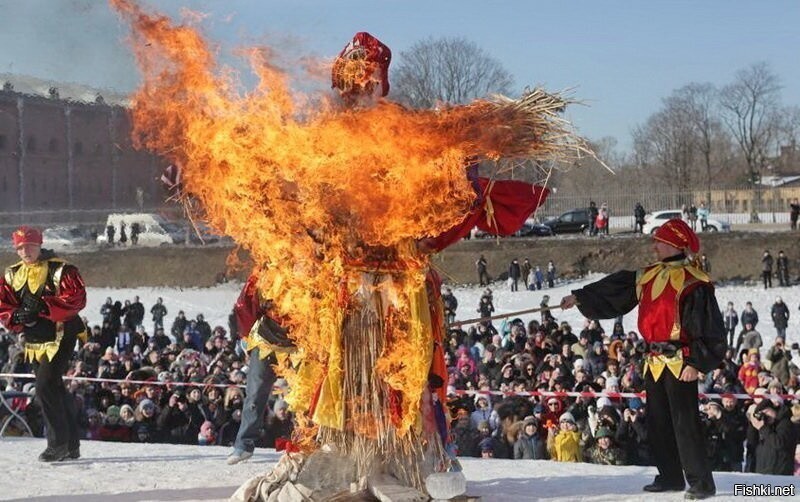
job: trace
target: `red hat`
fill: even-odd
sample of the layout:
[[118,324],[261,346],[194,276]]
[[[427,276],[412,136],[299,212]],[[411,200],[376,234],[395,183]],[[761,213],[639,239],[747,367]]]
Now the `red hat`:
[[658,228],[654,235],[654,239],[671,245],[676,248],[683,250],[687,249],[693,253],[698,253],[700,245],[697,235],[682,219],[675,218],[669,220]]
[[341,52],[333,63],[332,72],[332,87],[338,89],[344,94],[351,94],[370,93],[375,83],[379,82],[381,86],[381,96],[386,96],[389,91],[388,71],[391,58],[391,50],[376,38],[366,32],[358,32]]
[[22,226],[13,232],[12,239],[14,247],[17,248],[26,244],[36,244],[41,245],[43,241],[42,232],[35,228],[27,226]]

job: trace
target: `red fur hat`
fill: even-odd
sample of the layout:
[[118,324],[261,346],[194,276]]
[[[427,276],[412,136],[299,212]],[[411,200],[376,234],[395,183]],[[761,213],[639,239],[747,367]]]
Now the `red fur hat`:
[[700,246],[698,235],[681,219],[674,218],[669,220],[658,228],[654,235],[654,239],[671,245],[681,250],[688,250],[692,253],[698,253]]
[[41,245],[43,241],[42,232],[35,228],[27,226],[22,226],[13,232],[12,239],[14,248],[18,248],[23,245],[28,244],[36,244]]

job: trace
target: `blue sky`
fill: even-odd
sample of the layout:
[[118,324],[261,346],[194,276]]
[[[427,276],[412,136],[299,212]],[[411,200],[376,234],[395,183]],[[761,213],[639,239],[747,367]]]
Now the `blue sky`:
[[[296,52],[326,57],[335,55],[356,31],[369,31],[391,47],[395,55],[426,37],[461,36],[470,39],[500,60],[514,76],[516,89],[539,83],[552,90],[575,88],[574,95],[591,106],[573,107],[568,116],[589,139],[613,135],[624,149],[630,146],[630,130],[659,108],[660,100],[676,89],[692,81],[723,85],[731,81],[736,71],[755,62],[766,61],[782,81],[784,105],[800,105],[800,1],[682,0],[666,2],[594,0],[529,1],[417,0],[375,0],[371,2],[344,0],[150,0],[145,3],[176,17],[183,6],[210,14],[203,26],[209,37],[225,48],[266,41],[291,46]],[[18,73],[128,91],[135,86],[138,77],[123,39],[126,29],[103,0],[0,0],[0,72]]]

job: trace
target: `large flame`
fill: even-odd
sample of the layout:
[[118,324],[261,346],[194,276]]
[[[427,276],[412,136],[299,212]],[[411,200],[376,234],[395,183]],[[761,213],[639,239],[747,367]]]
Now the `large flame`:
[[[210,224],[234,239],[253,256],[262,296],[273,299],[279,312],[285,316],[304,359],[326,365],[342,319],[339,297],[347,264],[360,261],[363,248],[377,246],[404,250],[407,243],[441,233],[462,220],[476,196],[465,175],[465,159],[475,156],[495,157],[514,148],[518,138],[488,102],[436,111],[412,111],[383,100],[370,109],[345,111],[331,101],[294,92],[268,49],[258,48],[246,51],[259,84],[251,91],[241,93],[231,71],[218,68],[209,45],[194,28],[174,25],[168,18],[145,12],[131,0],[110,0],[132,27],[133,48],[144,79],[132,102],[135,143],[183,165],[187,189],[200,201]],[[394,373],[394,385],[403,386],[403,358],[416,347],[403,347],[397,342],[396,353],[379,365],[383,372]],[[424,259],[412,267],[409,291],[423,283]],[[292,388],[297,400],[311,399],[309,389]],[[410,264],[419,258],[400,250],[396,258]]]

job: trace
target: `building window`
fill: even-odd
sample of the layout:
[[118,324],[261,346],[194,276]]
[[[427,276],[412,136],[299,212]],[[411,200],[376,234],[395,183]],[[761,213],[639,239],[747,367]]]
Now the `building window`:
[[76,141],[73,146],[73,154],[76,155],[82,155],[83,151],[83,147],[82,142],[78,141]]
[[56,138],[52,138],[49,142],[48,145],[48,149],[49,153],[57,153],[58,151],[58,141]]
[[37,150],[37,145],[36,138],[34,137],[30,137],[27,142],[26,152],[31,153],[35,153]]

